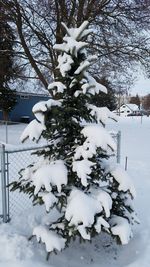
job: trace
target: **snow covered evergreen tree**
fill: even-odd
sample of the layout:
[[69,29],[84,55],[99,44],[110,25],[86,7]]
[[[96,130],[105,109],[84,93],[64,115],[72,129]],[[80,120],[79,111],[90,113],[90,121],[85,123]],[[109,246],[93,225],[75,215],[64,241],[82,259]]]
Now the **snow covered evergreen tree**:
[[3,114],[3,119],[7,121],[8,121],[9,117],[9,112],[13,109],[17,102],[16,94],[15,90],[10,89],[11,82],[15,79],[17,70],[18,69],[17,64],[14,63],[15,59],[14,58],[14,49],[15,37],[13,33],[13,31],[6,18],[6,15],[2,7],[2,3],[0,3],[1,16],[0,17],[0,69],[0,110],[2,110]]
[[87,29],[88,23],[86,20],[79,28],[72,28],[68,29],[66,25],[62,23],[66,33],[61,44],[56,44],[55,47],[59,54],[58,59],[58,76],[53,83],[49,84],[49,91],[52,97],[47,101],[43,101],[36,104],[33,108],[35,119],[26,127],[20,139],[24,142],[27,138],[37,141],[42,136],[48,140],[49,147],[39,153],[39,161],[28,167],[22,171],[20,180],[12,185],[14,190],[18,188],[32,196],[35,204],[45,204],[46,211],[49,212],[53,209],[57,209],[58,215],[50,225],[40,225],[33,229],[33,236],[36,236],[37,240],[45,243],[46,249],[48,253],[56,250],[60,251],[73,239],[77,236],[84,240],[91,240],[91,238],[103,230],[120,240],[121,244],[127,244],[132,235],[131,227],[132,217],[132,207],[131,202],[135,195],[135,190],[131,181],[126,172],[122,170],[120,166],[110,160],[110,155],[116,148],[116,144],[111,136],[104,127],[108,118],[115,119],[114,115],[105,107],[99,108],[91,104],[91,95],[97,94],[101,91],[107,93],[107,89],[96,81],[88,72],[88,68],[96,60],[96,56],[88,56],[85,49],[87,45],[85,41],[86,37],[91,33],[91,29]]

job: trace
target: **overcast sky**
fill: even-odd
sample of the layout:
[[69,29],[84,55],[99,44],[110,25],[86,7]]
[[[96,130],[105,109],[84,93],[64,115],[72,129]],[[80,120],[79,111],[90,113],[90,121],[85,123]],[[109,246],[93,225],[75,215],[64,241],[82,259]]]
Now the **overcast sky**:
[[143,95],[150,94],[150,79],[146,79],[145,77],[141,75],[142,76],[138,79],[140,80],[137,80],[130,90],[131,95],[137,95],[135,94]]

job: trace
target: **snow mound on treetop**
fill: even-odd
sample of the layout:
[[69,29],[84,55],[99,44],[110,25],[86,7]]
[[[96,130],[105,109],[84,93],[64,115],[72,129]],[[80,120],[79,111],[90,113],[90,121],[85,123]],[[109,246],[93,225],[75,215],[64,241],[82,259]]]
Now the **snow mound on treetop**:
[[55,233],[53,232],[55,231],[50,231],[50,230],[43,226],[38,226],[34,228],[33,233],[36,237],[38,242],[41,241],[44,243],[45,243],[46,249],[47,252],[51,252],[55,250],[61,251],[61,250],[65,248],[65,244],[66,240],[59,235]]
[[61,23],[63,27],[64,27],[68,35],[69,36],[73,37],[76,40],[82,39],[84,37],[88,34],[92,32],[92,30],[88,29],[86,29],[89,23],[88,21],[84,21],[78,28],[68,28],[65,23],[61,22],[63,23]]
[[88,21],[84,21],[80,27],[78,28],[73,28],[69,29],[63,22],[62,24],[66,31],[67,35],[63,37],[63,41],[65,41],[61,44],[55,44],[53,47],[54,49],[68,53],[77,57],[78,52],[86,46],[87,46],[87,43],[85,42],[79,41],[81,40],[83,36],[85,36],[91,32],[88,30],[86,30],[87,24],[88,26]]

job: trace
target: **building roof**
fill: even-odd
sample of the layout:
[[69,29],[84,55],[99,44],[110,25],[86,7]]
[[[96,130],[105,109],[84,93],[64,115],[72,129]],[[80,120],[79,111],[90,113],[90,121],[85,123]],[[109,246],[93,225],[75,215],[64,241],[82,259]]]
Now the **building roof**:
[[129,103],[122,105],[123,107],[124,105],[127,106],[131,111],[135,111],[139,110],[138,106],[136,104],[132,104],[130,103],[128,104]]
[[45,97],[49,97],[50,95],[48,91],[46,95],[46,92],[45,94],[41,93],[42,94],[37,93],[25,92],[18,92],[17,90],[16,95],[23,96],[34,96]]

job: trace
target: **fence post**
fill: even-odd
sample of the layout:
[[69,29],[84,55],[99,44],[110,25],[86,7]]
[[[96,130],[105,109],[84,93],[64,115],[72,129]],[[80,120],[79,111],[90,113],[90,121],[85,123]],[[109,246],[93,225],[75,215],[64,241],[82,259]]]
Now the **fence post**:
[[5,122],[5,126],[6,130],[5,128],[6,132],[5,135],[6,133],[6,140],[5,140],[7,145],[8,141],[8,121]]
[[5,224],[8,220],[7,219],[7,206],[8,208],[7,201],[7,196],[6,181],[6,169],[5,154],[5,145],[2,144],[0,148],[1,156],[1,177],[2,193],[2,209],[3,221]]
[[128,161],[128,157],[126,155],[125,162],[125,171],[127,171]]
[[117,136],[117,163],[120,163],[121,159],[121,131],[118,131]]

